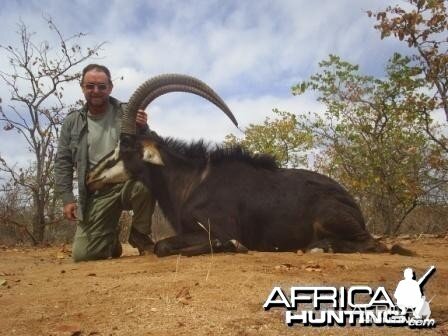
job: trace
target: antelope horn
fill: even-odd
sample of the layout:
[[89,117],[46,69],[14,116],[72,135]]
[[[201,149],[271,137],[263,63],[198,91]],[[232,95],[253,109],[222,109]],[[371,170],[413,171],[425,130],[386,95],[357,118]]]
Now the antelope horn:
[[202,97],[211,102],[221,109],[231,120],[238,128],[236,119],[228,107],[218,94],[206,84],[198,79],[190,76],[178,74],[163,74],[152,78],[140,85],[130,98],[123,116],[121,134],[136,135],[136,125],[135,125],[137,110],[144,109],[155,99],[160,96],[170,92],[187,92],[195,94]]

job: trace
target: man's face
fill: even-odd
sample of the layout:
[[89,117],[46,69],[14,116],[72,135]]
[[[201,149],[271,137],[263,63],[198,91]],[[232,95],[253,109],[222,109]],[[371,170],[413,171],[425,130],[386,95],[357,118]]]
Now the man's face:
[[98,107],[107,106],[109,100],[109,96],[111,92],[113,87],[105,73],[94,69],[85,73],[84,79],[82,85],[82,89],[86,100],[89,106]]

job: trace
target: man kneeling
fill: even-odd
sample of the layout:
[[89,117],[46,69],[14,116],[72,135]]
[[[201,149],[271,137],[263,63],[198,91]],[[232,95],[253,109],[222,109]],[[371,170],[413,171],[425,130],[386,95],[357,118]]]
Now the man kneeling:
[[[65,119],[60,134],[55,165],[56,188],[63,201],[65,218],[78,221],[73,247],[73,260],[80,261],[113,258],[120,257],[122,250],[119,240],[119,218],[123,210],[132,210],[134,214],[128,243],[139,250],[140,256],[153,249],[153,243],[150,237],[151,225],[151,219],[154,208],[154,201],[149,190],[142,183],[135,181],[110,185],[93,193],[89,193],[85,184],[85,179],[90,168],[116,147],[119,138],[123,109],[125,104],[110,96],[113,86],[109,69],[102,65],[90,64],[83,69],[81,81],[81,88],[87,103],[80,109],[69,113]],[[137,116],[137,133],[142,134],[149,134],[146,111],[140,110]],[[75,201],[73,189],[74,181],[74,170],[76,170],[78,181],[78,202]]]

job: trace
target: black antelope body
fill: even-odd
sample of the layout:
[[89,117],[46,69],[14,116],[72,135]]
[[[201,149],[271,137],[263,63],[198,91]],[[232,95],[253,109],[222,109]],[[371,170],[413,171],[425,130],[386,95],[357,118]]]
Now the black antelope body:
[[[293,251],[315,247],[321,247],[338,252],[388,252],[387,246],[376,241],[367,230],[359,207],[351,195],[337,182],[323,175],[308,170],[279,168],[272,157],[264,155],[253,155],[238,147],[227,148],[219,147],[211,148],[201,141],[188,144],[171,138],[162,138],[155,135],[135,139],[135,116],[138,108],[144,108],[160,94],[178,90],[175,85],[153,79],[142,85],[131,98],[123,128],[120,146],[102,161],[90,172],[87,183],[91,190],[99,189],[105,184],[118,182],[133,178],[141,180],[150,188],[165,215],[177,232],[176,236],[156,242],[155,253],[159,256],[179,254],[193,255],[213,251],[226,251],[243,252],[248,250],[267,251]],[[188,77],[189,83],[195,82],[194,88],[185,83],[181,90],[197,94],[213,102],[229,116],[236,125],[236,120],[221,98],[203,83]]]

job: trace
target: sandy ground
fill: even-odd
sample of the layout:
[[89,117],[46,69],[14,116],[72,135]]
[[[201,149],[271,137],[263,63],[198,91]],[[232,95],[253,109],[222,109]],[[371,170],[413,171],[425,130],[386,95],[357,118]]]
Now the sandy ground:
[[[349,255],[316,253],[299,254],[293,253],[269,253],[251,252],[246,255],[218,254],[188,258],[175,256],[160,259],[154,256],[136,256],[136,250],[125,245],[124,256],[119,259],[75,264],[71,261],[69,247],[27,248],[0,248],[0,335],[291,335],[421,335],[448,335],[448,238],[413,237],[399,242],[420,254],[416,258],[385,254],[353,254]],[[432,316],[438,324],[432,329],[418,330],[405,327],[306,327],[302,325],[287,326],[284,321],[284,309],[274,308],[265,312],[263,305],[274,285],[287,289],[293,286],[338,286],[365,285],[373,287],[383,286],[392,294],[403,275],[403,269],[412,266],[418,276],[422,276],[431,264],[438,269],[423,288],[427,298],[435,297],[431,303]]]

